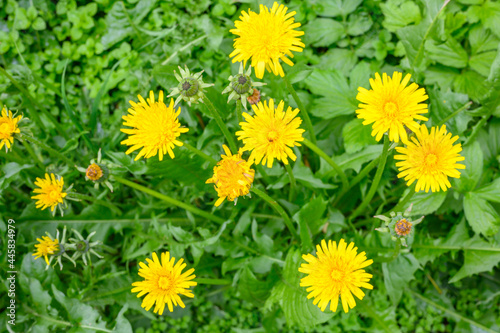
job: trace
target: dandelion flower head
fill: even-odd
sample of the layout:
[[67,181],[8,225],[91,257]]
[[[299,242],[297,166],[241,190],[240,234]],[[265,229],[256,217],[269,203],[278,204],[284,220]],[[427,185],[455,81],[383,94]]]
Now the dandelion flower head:
[[38,238],[37,239],[38,243],[40,244],[35,244],[35,250],[37,251],[32,254],[37,259],[43,256],[46,262],[48,266],[49,264],[48,255],[52,255],[56,253],[59,249],[59,242],[57,238],[53,240],[50,237],[46,236],[42,236],[42,239]]
[[139,103],[130,101],[132,107],[128,109],[129,114],[122,117],[124,121],[123,125],[131,127],[121,129],[122,132],[129,135],[127,139],[120,143],[131,147],[126,152],[127,155],[136,150],[141,149],[135,159],[136,160],[142,157],[149,158],[158,155],[161,162],[164,155],[168,154],[171,158],[175,157],[173,150],[176,146],[182,146],[183,143],[176,139],[183,133],[188,132],[189,129],[181,127],[178,118],[181,111],[179,107],[176,113],[174,109],[174,102],[172,98],[168,107],[163,101],[163,91],[160,91],[158,101],[155,101],[154,93],[150,90],[150,94],[146,101],[141,95],[138,95]]
[[402,73],[395,71],[391,79],[385,72],[382,77],[377,72],[374,79],[370,79],[371,91],[361,87],[358,88],[357,100],[362,103],[358,105],[359,109],[356,112],[358,118],[364,119],[363,125],[372,124],[372,134],[378,142],[386,131],[389,133],[389,139],[395,142],[399,142],[400,138],[405,143],[408,138],[405,126],[414,132],[419,130],[419,124],[414,120],[420,120],[427,121],[428,119],[420,115],[428,112],[427,104],[421,103],[428,99],[424,89],[419,87],[415,82],[406,87],[412,75],[408,74],[402,80]]
[[7,149],[10,149],[14,141],[14,135],[21,132],[18,126],[19,121],[22,119],[22,115],[16,116],[18,117],[13,117],[13,113],[9,110],[9,111],[4,107],[1,112],[0,121],[0,150],[5,145]]
[[234,41],[234,51],[229,55],[233,62],[244,62],[251,61],[251,66],[254,67],[257,78],[262,79],[266,68],[275,75],[285,76],[281,65],[280,60],[293,67],[293,63],[288,57],[293,58],[292,51],[301,52],[305,46],[298,37],[304,35],[303,31],[294,30],[302,25],[300,23],[296,23],[294,17],[295,11],[287,13],[288,8],[275,2],[271,9],[261,4],[259,14],[250,10],[241,12],[240,20],[235,22],[235,29],[231,29],[230,32],[238,36]]
[[48,207],[50,207],[53,212],[56,206],[63,203],[63,200],[66,196],[68,194],[63,192],[64,181],[62,176],[60,179],[56,179],[55,175],[51,172],[50,177],[46,172],[45,179],[37,178],[34,184],[40,188],[34,189],[33,193],[38,194],[31,197],[33,199],[37,200],[36,204],[36,208],[41,208],[42,211]]
[[165,252],[161,253],[161,262],[155,252],[152,253],[152,259],[146,258],[147,264],[140,262],[140,268],[138,274],[145,279],[131,284],[135,287],[131,290],[133,293],[138,292],[137,298],[146,295],[143,300],[141,306],[148,312],[154,304],[155,305],[154,312],[162,316],[166,303],[170,312],[173,312],[173,306],[179,305],[184,309],[185,305],[179,295],[183,295],[192,298],[195,296],[189,288],[198,284],[192,280],[196,277],[193,273],[195,268],[192,268],[183,273],[181,272],[186,266],[182,258],[175,264],[175,257],[170,257],[170,252]]
[[463,150],[460,143],[454,145],[454,142],[458,140],[458,136],[452,137],[452,133],[448,133],[444,124],[440,129],[437,127],[431,127],[430,133],[425,125],[422,125],[405,147],[396,147],[396,150],[402,155],[395,155],[394,158],[400,161],[395,164],[399,171],[398,178],[404,178],[408,186],[417,180],[415,191],[425,190],[427,193],[430,188],[432,192],[445,191],[452,186],[447,177],[460,178],[460,171],[457,169],[465,169],[465,165],[456,163],[465,159],[459,153]]
[[373,276],[365,272],[364,268],[372,264],[373,260],[367,260],[365,252],[357,253],[357,249],[352,241],[349,245],[341,238],[337,248],[336,241],[328,241],[328,246],[325,240],[322,240],[321,245],[317,245],[316,257],[311,254],[303,255],[303,259],[308,263],[303,263],[299,269],[300,272],[307,274],[307,276],[301,279],[300,286],[307,287],[306,291],[309,292],[308,299],[314,298],[313,304],[317,305],[323,312],[330,302],[330,311],[337,312],[339,296],[345,313],[356,306],[353,294],[361,301],[366,294],[359,288],[373,289],[373,286],[368,283]]
[[253,164],[246,161],[241,157],[242,151],[237,154],[233,155],[227,146],[224,145],[223,148],[226,155],[221,155],[222,160],[217,163],[213,170],[213,177],[207,180],[206,183],[211,183],[215,184],[214,187],[218,194],[219,198],[215,203],[215,206],[219,206],[226,198],[229,201],[235,201],[239,196],[243,196],[248,194],[254,179],[255,171],[249,167]]
[[251,106],[256,115],[252,116],[243,112],[246,122],[240,123],[242,130],[237,132],[238,140],[242,140],[244,144],[243,151],[251,151],[249,162],[259,164],[262,160],[262,164],[271,168],[275,158],[288,165],[288,157],[295,162],[296,156],[290,147],[301,146],[298,142],[303,141],[302,133],[305,131],[299,127],[303,120],[297,116],[299,109],[292,110],[291,106],[284,112],[284,103],[282,100],[275,109],[274,100],[270,99],[268,105],[266,101]]

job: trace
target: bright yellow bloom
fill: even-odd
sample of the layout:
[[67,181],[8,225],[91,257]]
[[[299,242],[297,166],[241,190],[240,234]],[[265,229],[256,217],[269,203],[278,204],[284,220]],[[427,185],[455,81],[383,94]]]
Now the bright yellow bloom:
[[59,250],[59,242],[57,238],[53,240],[50,237],[46,236],[42,236],[42,239],[38,238],[37,237],[37,241],[40,243],[39,244],[35,244],[36,253],[35,251],[32,255],[37,259],[43,256],[48,266],[49,264],[48,255],[51,255],[55,253]]
[[0,150],[5,145],[7,149],[10,149],[14,141],[14,135],[21,132],[18,126],[19,121],[22,119],[22,115],[16,116],[18,117],[13,118],[13,115],[11,111],[7,111],[5,107],[2,110],[0,120]]
[[42,211],[48,207],[50,207],[53,212],[56,206],[63,203],[63,199],[68,194],[63,192],[64,181],[62,177],[60,179],[56,179],[55,175],[51,172],[50,177],[46,172],[45,176],[45,180],[37,177],[34,184],[39,187],[32,192],[38,195],[30,197],[33,199],[38,200],[36,203],[36,208],[41,208]]
[[221,155],[222,160],[217,163],[213,170],[214,174],[212,178],[208,179],[205,183],[215,183],[214,187],[218,194],[219,198],[215,203],[215,206],[219,206],[224,200],[233,201],[240,196],[243,196],[248,194],[254,179],[255,171],[249,167],[253,164],[246,161],[241,157],[242,152],[240,148],[238,154],[233,155],[227,146],[222,145],[226,155]]
[[180,146],[184,144],[176,139],[183,133],[188,132],[189,129],[180,127],[178,117],[181,111],[180,107],[176,113],[174,107],[174,101],[172,98],[168,107],[163,101],[163,91],[160,91],[158,101],[155,102],[153,90],[150,93],[147,103],[142,96],[138,95],[140,103],[130,102],[132,107],[128,109],[129,115],[123,116],[124,122],[122,125],[132,127],[131,129],[121,129],[121,131],[129,135],[128,139],[121,142],[121,144],[132,146],[126,151],[126,155],[138,149],[143,148],[135,158],[137,160],[142,157],[149,158],[158,154],[161,162],[164,155],[168,154],[171,158],[175,157],[173,151],[175,145]]
[[399,142],[400,137],[404,143],[408,138],[405,126],[414,132],[418,131],[419,125],[414,119],[426,121],[429,120],[419,114],[428,113],[427,105],[420,103],[428,99],[423,88],[418,89],[418,85],[414,83],[406,87],[410,79],[411,75],[408,73],[402,81],[402,73],[394,71],[392,79],[384,72],[382,79],[378,73],[375,74],[375,80],[370,78],[371,91],[361,87],[358,88],[357,100],[363,103],[357,106],[361,109],[356,110],[358,118],[364,119],[363,125],[367,125],[373,123],[372,128],[372,134],[378,142],[385,132],[389,131],[389,137],[390,141]]
[[348,247],[345,241],[341,239],[337,247],[336,241],[328,241],[328,247],[325,240],[322,240],[321,245],[317,245],[316,257],[311,254],[301,256],[308,262],[302,264],[298,271],[309,275],[301,279],[300,286],[307,287],[308,299],[314,298],[313,304],[317,305],[323,312],[330,301],[330,311],[336,312],[338,305],[339,297],[341,297],[343,309],[345,313],[355,307],[356,303],[352,294],[354,294],[358,299],[362,300],[365,294],[360,288],[373,289],[373,286],[368,283],[372,276],[361,269],[372,264],[373,260],[367,260],[365,252],[357,253],[357,249],[352,241]]
[[275,158],[288,165],[288,157],[295,162],[296,156],[290,147],[301,146],[298,142],[303,140],[302,134],[305,130],[298,128],[302,122],[301,117],[296,117],[300,109],[292,110],[290,106],[285,112],[283,101],[275,108],[273,99],[269,99],[269,106],[266,101],[251,106],[256,115],[252,116],[243,112],[246,122],[240,123],[242,130],[237,132],[238,140],[242,140],[244,144],[243,151],[251,151],[249,162],[258,164],[262,161],[263,166],[267,161],[267,166],[271,168]]
[[145,279],[131,284],[135,287],[131,290],[133,293],[138,292],[137,298],[146,294],[141,305],[148,312],[155,303],[154,313],[162,315],[165,308],[166,303],[170,312],[173,312],[173,307],[178,305],[184,308],[185,306],[179,295],[183,295],[192,298],[195,296],[189,288],[198,284],[192,280],[196,277],[193,273],[195,268],[192,268],[183,273],[181,272],[186,266],[182,258],[175,264],[175,258],[170,256],[169,252],[165,252],[161,253],[161,263],[157,255],[154,251],[152,255],[153,260],[146,258],[148,265],[142,262],[139,263],[140,267],[138,274]]
[[300,27],[301,23],[295,23],[294,20],[295,11],[287,13],[288,8],[275,2],[271,9],[261,4],[259,14],[255,13],[250,10],[241,12],[240,21],[235,22],[235,29],[231,29],[230,32],[239,36],[234,41],[234,50],[229,57],[232,58],[232,62],[246,62],[251,58],[251,66],[254,67],[257,78],[263,78],[265,68],[276,75],[284,76],[283,68],[280,63],[280,59],[288,65],[293,66],[293,62],[288,57],[293,58],[292,51],[301,52],[305,46],[298,37],[303,35],[304,31],[297,31],[293,29]]
[[431,192],[446,191],[451,185],[447,177],[460,178],[460,172],[456,169],[465,169],[465,165],[456,163],[465,159],[459,154],[462,150],[461,144],[452,145],[459,138],[458,136],[452,137],[452,133],[447,133],[445,124],[439,129],[436,127],[432,127],[430,133],[425,125],[422,125],[419,130],[415,131],[416,137],[412,137],[410,141],[406,143],[407,147],[396,147],[396,150],[403,155],[395,155],[394,158],[402,161],[395,164],[400,171],[398,178],[404,178],[409,187],[417,179],[415,191],[425,190],[427,193],[431,188]]

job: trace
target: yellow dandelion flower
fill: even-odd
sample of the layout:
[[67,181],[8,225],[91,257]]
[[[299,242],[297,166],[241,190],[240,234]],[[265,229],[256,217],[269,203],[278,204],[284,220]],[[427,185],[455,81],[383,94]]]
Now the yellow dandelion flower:
[[38,238],[37,239],[38,243],[40,244],[35,244],[35,248],[36,252],[35,251],[32,255],[36,257],[33,259],[37,259],[41,257],[45,257],[44,258],[48,266],[49,264],[48,255],[52,255],[56,253],[59,249],[59,242],[57,238],[53,240],[50,237],[46,236],[42,236],[42,239]]
[[412,137],[410,141],[406,143],[407,147],[396,147],[397,152],[403,155],[395,155],[394,158],[402,161],[395,163],[399,171],[398,178],[404,178],[409,187],[417,179],[415,191],[425,190],[427,193],[430,188],[432,192],[445,191],[452,186],[447,177],[460,178],[460,172],[456,169],[465,169],[465,165],[456,163],[465,159],[459,154],[462,150],[461,144],[452,145],[459,138],[458,136],[452,137],[452,133],[447,133],[445,124],[439,129],[436,127],[432,127],[430,133],[425,125],[422,125],[419,130],[415,131],[416,137]]
[[193,273],[195,268],[192,268],[183,273],[181,272],[186,266],[182,258],[175,264],[175,257],[170,257],[170,252],[165,252],[161,253],[161,263],[157,255],[154,251],[152,255],[153,260],[146,258],[147,265],[142,262],[139,263],[140,267],[138,274],[145,280],[132,283],[135,288],[131,289],[132,293],[139,292],[138,297],[145,296],[141,305],[148,312],[155,303],[154,313],[162,315],[165,308],[166,303],[170,312],[173,312],[173,307],[178,305],[184,308],[185,306],[179,295],[183,295],[192,298],[195,296],[189,288],[198,284],[192,280],[196,277]]
[[352,294],[354,294],[358,299],[362,300],[365,294],[360,288],[373,289],[373,286],[368,283],[372,276],[361,269],[372,264],[373,260],[367,260],[365,252],[357,253],[357,249],[352,241],[348,246],[344,239],[341,239],[337,247],[336,241],[328,241],[328,246],[325,240],[322,240],[321,245],[317,245],[316,257],[311,254],[303,255],[303,259],[308,262],[301,265],[299,271],[308,275],[301,279],[300,286],[307,287],[308,299],[314,298],[313,304],[317,305],[323,312],[330,301],[330,311],[336,312],[340,296],[343,308],[345,313],[355,307],[356,303]]
[[0,150],[5,145],[7,149],[10,149],[14,141],[14,135],[21,132],[18,126],[19,121],[22,119],[22,115],[13,118],[13,113],[9,110],[8,112],[5,106],[2,110],[0,118]]
[[388,77],[384,72],[382,78],[377,72],[374,79],[370,79],[371,91],[361,87],[358,88],[357,100],[364,104],[357,105],[361,109],[356,110],[357,118],[364,119],[363,125],[372,124],[372,134],[378,142],[385,132],[389,132],[389,137],[390,141],[399,142],[400,137],[404,143],[408,138],[405,126],[414,132],[419,130],[419,125],[414,119],[426,121],[429,120],[419,114],[428,113],[427,104],[420,103],[428,99],[424,89],[419,89],[417,84],[413,83],[406,87],[410,79],[411,75],[407,74],[403,80],[401,72],[394,72],[392,78]]
[[215,203],[215,206],[219,206],[224,200],[233,201],[240,196],[243,196],[248,194],[254,179],[255,171],[249,167],[253,164],[246,161],[241,157],[242,151],[237,154],[233,155],[227,146],[223,146],[226,155],[221,155],[222,160],[217,163],[213,170],[214,174],[212,178],[208,179],[205,183],[215,183],[214,187],[218,194],[219,198]]
[[282,100],[275,109],[273,99],[269,99],[269,104],[260,102],[256,105],[252,105],[255,115],[255,117],[243,112],[246,122],[240,123],[242,130],[237,132],[238,140],[242,140],[244,144],[243,151],[252,151],[249,158],[249,162],[258,164],[262,161],[263,166],[267,161],[267,166],[271,168],[275,158],[288,165],[288,157],[295,162],[296,156],[290,147],[301,146],[298,142],[303,140],[302,134],[305,130],[298,128],[302,122],[301,117],[296,117],[300,109],[292,110],[291,106],[284,112],[284,103]]
[[281,65],[280,60],[293,67],[293,62],[287,57],[294,58],[291,51],[302,52],[305,46],[298,37],[304,35],[304,31],[297,31],[293,29],[300,27],[301,23],[295,23],[294,19],[295,11],[287,13],[288,8],[275,2],[270,10],[266,5],[260,5],[260,13],[258,14],[250,10],[241,12],[240,21],[235,21],[235,29],[231,29],[230,32],[238,36],[234,41],[234,50],[229,57],[232,58],[232,62],[246,62],[251,58],[251,66],[254,67],[257,78],[263,79],[265,68],[275,75],[285,76]]
[[172,98],[168,107],[163,101],[163,91],[160,91],[158,101],[155,102],[154,94],[152,90],[146,102],[142,96],[138,95],[140,103],[130,102],[132,107],[128,109],[129,114],[122,117],[124,120],[123,126],[133,127],[120,130],[130,136],[120,144],[131,146],[126,152],[127,155],[138,149],[142,148],[138,155],[134,158],[137,160],[142,157],[149,158],[159,154],[159,160],[162,161],[164,155],[168,154],[171,158],[175,157],[173,151],[176,145],[181,147],[183,143],[176,139],[183,133],[188,132],[189,128],[182,128],[178,119],[181,109],[175,112],[174,107],[174,101]]
[[51,172],[50,176],[46,172],[45,179],[37,178],[34,184],[39,187],[32,192],[38,194],[30,198],[37,200],[36,204],[36,208],[41,208],[42,211],[48,207],[50,207],[53,212],[56,206],[63,203],[63,199],[66,197],[67,193],[64,193],[63,190],[64,181],[62,177],[60,179],[56,179],[55,175]]

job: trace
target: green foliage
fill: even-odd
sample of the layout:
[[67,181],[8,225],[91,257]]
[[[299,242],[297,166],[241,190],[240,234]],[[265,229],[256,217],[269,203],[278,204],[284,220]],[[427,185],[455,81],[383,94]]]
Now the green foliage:
[[[125,155],[122,117],[138,96],[162,89],[166,96],[178,83],[172,71],[185,64],[194,72],[204,70],[204,80],[215,85],[206,92],[232,134],[240,128],[234,108],[220,93],[240,65],[229,62],[234,36],[229,31],[242,10],[258,10],[259,1],[198,0],[103,0],[21,1],[7,0],[0,3],[0,104],[31,119],[23,130],[64,156],[65,160],[34,144],[16,141],[12,151],[0,153],[0,226],[2,247],[8,243],[8,218],[16,220],[16,331],[49,332],[333,332],[356,331],[379,332],[462,332],[499,330],[500,186],[500,3],[492,0],[400,0],[378,1],[344,0],[284,1],[304,30],[304,52],[294,54],[294,67],[283,66],[312,119],[318,146],[345,172],[351,187],[339,198],[343,185],[336,169],[305,147],[293,148],[298,159],[291,164],[296,183],[295,194],[288,196],[292,182],[280,162],[264,174],[257,168],[254,186],[263,190],[284,208],[301,239],[293,239],[282,217],[256,195],[213,208],[216,197],[213,185],[204,183],[212,174],[213,164],[182,146],[174,150],[176,157],[134,161],[135,155]],[[415,228],[414,241],[409,248],[394,247],[389,235],[373,230],[380,225],[372,216],[391,212],[412,190],[398,176],[392,149],[374,196],[355,219],[352,215],[369,193],[383,147],[356,116],[358,87],[368,89],[375,72],[392,74],[395,70],[412,74],[412,81],[424,88],[429,97],[428,127],[444,124],[463,147],[465,169],[447,192],[416,192],[401,210],[413,203],[412,216],[426,218]],[[341,240],[353,241],[374,263],[364,269],[373,276],[373,290],[364,290],[366,297],[347,313],[321,312],[300,285],[302,254],[312,253],[322,239]],[[179,307],[160,316],[143,310],[140,299],[130,292],[132,282],[140,280],[138,262],[165,250],[194,268],[197,278],[214,279],[224,285],[199,284],[183,310]],[[93,258],[91,266],[67,264],[46,270],[43,259],[34,260],[32,254],[37,238],[66,226],[86,235],[95,230],[105,259]],[[181,102],[180,122],[190,129],[181,139],[218,161],[226,141],[208,109],[202,104],[189,106]],[[98,191],[74,165],[86,168],[101,147],[104,158],[116,164],[111,173],[218,217],[218,223],[114,181],[114,193],[101,186]],[[88,197],[70,202],[63,218],[37,209],[31,198],[35,179],[47,172],[64,176],[65,185]],[[281,78],[265,74],[262,98],[284,99],[286,106],[298,107]],[[0,327],[6,327],[8,297],[1,297]],[[0,267],[9,272],[7,251],[0,251]],[[6,275],[0,277],[2,293],[7,291]]]

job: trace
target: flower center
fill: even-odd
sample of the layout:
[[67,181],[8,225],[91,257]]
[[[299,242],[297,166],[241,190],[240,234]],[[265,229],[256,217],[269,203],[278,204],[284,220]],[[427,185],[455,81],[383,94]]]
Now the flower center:
[[392,119],[396,118],[398,114],[398,108],[396,104],[392,102],[387,102],[384,106],[384,111],[387,117],[391,118]]
[[345,278],[345,271],[334,268],[331,273],[331,279],[337,283],[342,282],[344,282]]
[[166,290],[172,289],[171,288],[173,284],[171,279],[165,276],[161,276],[158,281],[158,285],[161,289]]
[[278,138],[278,134],[275,130],[271,130],[268,134],[267,137],[268,141],[272,143],[273,142]]
[[412,224],[412,223],[407,221],[406,219],[402,219],[398,221],[395,226],[395,231],[398,235],[402,236],[406,236],[411,232]]
[[53,189],[55,190],[51,190],[48,194],[48,197],[53,201],[57,201],[60,197],[60,191],[57,189]]
[[182,89],[186,91],[190,89],[191,85],[189,82],[184,82],[182,85]]
[[240,76],[238,79],[239,84],[244,85],[247,81],[247,80],[244,76]]
[[10,137],[10,136],[12,132],[11,128],[8,123],[2,123],[4,124],[0,125],[0,135],[2,138],[6,138]]
[[199,84],[197,80],[193,78],[185,78],[180,84],[181,92],[184,96],[189,97],[196,96],[194,95],[198,94],[199,88]]
[[434,166],[436,164],[437,160],[437,156],[435,154],[429,153],[425,158],[425,162],[424,160],[425,165],[430,166]]

